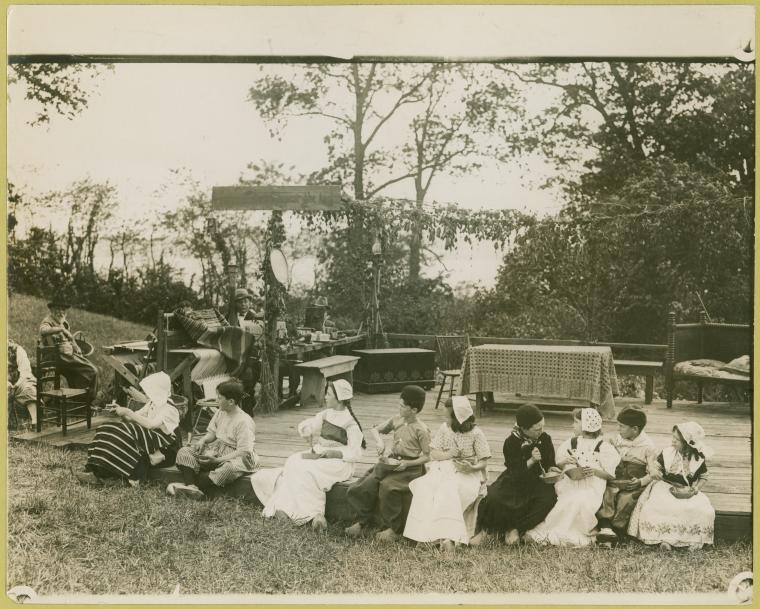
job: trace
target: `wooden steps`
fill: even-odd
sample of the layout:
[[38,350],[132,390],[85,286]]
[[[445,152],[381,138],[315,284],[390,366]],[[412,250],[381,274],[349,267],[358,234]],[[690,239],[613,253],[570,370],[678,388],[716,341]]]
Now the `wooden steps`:
[[[648,417],[647,433],[658,447],[668,446],[673,425],[682,421],[695,420],[705,428],[708,443],[716,453],[709,462],[710,478],[704,488],[717,512],[716,535],[722,539],[752,538],[752,425],[749,404],[674,402],[673,409],[665,409],[665,401],[657,400],[643,408]],[[317,409],[313,407],[282,410],[274,415],[256,415],[256,450],[264,467],[280,467],[289,455],[306,448],[306,442],[296,434],[296,426],[302,419],[315,413]],[[494,480],[503,470],[502,444],[514,425],[514,408],[524,400],[497,396],[497,402],[507,401],[512,404],[487,411],[478,421],[486,436],[493,455],[488,468],[489,479]],[[80,425],[72,427],[64,438],[57,428],[47,427],[39,434],[31,432],[14,436],[15,441],[44,442],[61,448],[84,449],[94,436],[94,428],[110,418],[95,417],[91,431]],[[398,412],[397,394],[358,394],[353,401],[353,410],[366,430]],[[539,403],[546,416],[545,428],[557,446],[571,435],[571,421],[568,409],[579,406],[577,402],[552,399],[545,406],[540,399],[532,398],[533,403]],[[346,485],[337,485],[328,495],[328,516],[334,520],[351,519],[343,499]],[[436,388],[430,392],[420,418],[434,431],[441,424],[443,408],[434,409]],[[370,440],[368,449],[356,465],[355,474],[360,477],[375,461],[375,453]],[[230,490],[229,494],[248,499],[254,499],[250,481],[241,479]],[[165,481],[179,481],[179,474],[173,467],[155,472],[158,478]],[[615,402],[618,408],[628,404],[643,406],[643,400],[619,399]],[[604,432],[609,435],[616,431],[616,422],[604,422]]]

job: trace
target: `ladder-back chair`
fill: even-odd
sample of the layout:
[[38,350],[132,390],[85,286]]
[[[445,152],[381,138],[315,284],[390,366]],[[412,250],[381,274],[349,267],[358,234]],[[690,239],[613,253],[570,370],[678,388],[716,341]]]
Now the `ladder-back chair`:
[[[57,345],[45,346],[38,342],[36,352],[37,406],[37,433],[42,430],[43,421],[54,422],[60,426],[65,436],[69,423],[69,419],[73,417],[72,424],[86,421],[87,429],[91,428],[91,419],[92,415],[90,400],[86,397],[87,389],[61,387],[61,380],[59,350]],[[45,410],[53,411],[52,416],[46,416]]]
[[446,383],[450,378],[450,385],[448,391],[448,397],[453,396],[455,380],[461,375],[461,368],[465,354],[470,345],[469,335],[457,335],[455,336],[436,336],[438,364],[441,373],[443,377],[440,390],[436,401],[435,408],[438,408]]

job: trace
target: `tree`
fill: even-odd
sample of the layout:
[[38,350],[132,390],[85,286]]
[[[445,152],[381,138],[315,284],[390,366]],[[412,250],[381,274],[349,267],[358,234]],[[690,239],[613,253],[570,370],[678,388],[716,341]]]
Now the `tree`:
[[102,236],[102,230],[118,206],[116,187],[108,182],[100,184],[94,182],[88,178],[74,183],[67,190],[51,192],[41,197],[39,201],[40,208],[48,210],[58,227],[65,227],[62,236],[62,270],[65,276],[72,278],[79,276],[84,269],[94,273],[95,250]]
[[735,322],[750,321],[752,308],[753,229],[751,209],[743,209],[746,200],[728,190],[720,171],[708,176],[684,163],[660,158],[647,160],[635,168],[614,199],[585,206],[569,207],[558,218],[548,218],[520,232],[511,251],[506,254],[494,290],[479,296],[478,318],[484,330],[495,333],[643,343],[664,341],[666,314],[675,301],[680,318],[697,319],[703,300],[713,318]]
[[100,64],[78,63],[73,64],[41,63],[30,64],[24,63],[11,63],[8,68],[8,84],[10,90],[12,85],[22,86],[25,90],[25,99],[36,103],[39,107],[36,116],[29,124],[37,125],[49,122],[52,114],[58,114],[71,120],[87,106],[89,93],[88,88],[83,82],[87,77],[91,80],[100,76],[102,69],[113,70],[113,64]]
[[[693,164],[699,163],[723,170],[726,174],[737,173],[735,182],[754,181],[753,171],[747,168],[747,157],[737,155],[736,144],[745,152],[753,130],[754,68],[749,66],[720,66],[690,63],[640,62],[585,62],[578,64],[497,65],[498,70],[523,83],[551,90],[555,96],[549,106],[529,121],[523,134],[527,145],[537,148],[555,162],[565,183],[571,185],[575,196],[602,196],[614,194],[629,175],[631,166],[649,158],[668,157]],[[495,95],[513,82],[493,81],[492,88]]]
[[[517,117],[521,115],[521,108],[516,103],[516,92],[512,90],[496,99],[488,99],[487,91],[479,87],[480,71],[475,71],[471,64],[445,64],[438,68],[424,86],[424,100],[419,111],[411,121],[412,141],[403,147],[403,158],[414,183],[416,209],[421,212],[434,178],[444,170],[455,176],[470,172],[480,166],[478,159],[483,150],[483,144],[477,140],[477,132],[485,126],[490,129],[497,121],[501,121],[502,127],[513,124]],[[420,271],[422,234],[420,222],[414,221],[410,233],[408,284],[412,285],[418,280]],[[513,137],[512,131],[508,128],[503,131],[507,141]]]
[[418,103],[423,100],[423,88],[437,68],[409,69],[398,64],[369,63],[365,64],[309,64],[292,68],[292,76],[269,75],[259,80],[249,91],[249,98],[264,119],[270,122],[272,135],[278,134],[287,123],[296,117],[315,116],[325,118],[335,125],[325,138],[328,151],[328,166],[313,176],[315,180],[352,183],[355,200],[371,199],[389,185],[412,176],[394,176],[378,184],[370,178],[382,165],[386,152],[378,144],[379,136],[386,125],[407,106]]

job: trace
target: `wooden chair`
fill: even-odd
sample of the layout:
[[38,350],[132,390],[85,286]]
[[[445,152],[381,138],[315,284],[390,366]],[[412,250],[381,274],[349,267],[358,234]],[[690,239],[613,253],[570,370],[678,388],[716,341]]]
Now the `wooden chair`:
[[8,430],[18,430],[20,425],[20,418],[17,411],[18,407],[11,391],[8,391]]
[[455,336],[436,336],[436,340],[438,355],[438,363],[440,371],[443,376],[440,390],[436,401],[435,408],[437,409],[441,399],[447,380],[450,379],[450,385],[448,391],[448,397],[452,397],[454,390],[454,382],[461,374],[461,368],[465,354],[470,345],[469,336],[467,335]]
[[[74,388],[61,388],[60,364],[58,346],[44,346],[38,342],[36,352],[37,404],[37,432],[41,432],[43,421],[53,421],[62,428],[62,434],[66,434],[70,416],[74,417],[73,424],[85,421],[88,429],[91,428],[91,420],[92,414],[90,401],[86,398],[87,390]],[[53,410],[55,414],[46,418],[45,409]]]
[[731,379],[691,375],[677,372],[674,365],[685,360],[705,358],[728,362],[737,357],[744,355],[752,355],[753,327],[748,324],[740,324],[708,322],[705,314],[700,315],[700,322],[677,324],[675,312],[671,311],[668,315],[667,347],[664,366],[665,377],[666,407],[671,409],[675,391],[676,381],[687,380],[697,383],[698,393],[697,402],[701,404],[703,399],[703,385],[708,383],[713,384],[722,384],[736,387],[742,390],[752,390],[752,381],[750,376],[740,379]]

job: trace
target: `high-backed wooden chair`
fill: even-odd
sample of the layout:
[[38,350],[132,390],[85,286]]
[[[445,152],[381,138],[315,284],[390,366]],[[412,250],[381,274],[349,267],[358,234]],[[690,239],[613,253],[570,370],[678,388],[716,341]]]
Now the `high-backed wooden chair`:
[[455,380],[461,375],[461,368],[465,354],[470,345],[469,335],[457,335],[455,336],[436,336],[438,366],[443,377],[440,390],[436,401],[435,408],[438,408],[442,396],[448,379],[450,379],[450,385],[448,391],[448,397],[453,396]]
[[752,377],[727,379],[720,377],[708,377],[679,373],[675,365],[685,360],[705,358],[728,362],[737,357],[745,355],[752,355],[753,330],[751,325],[726,323],[708,322],[705,315],[701,315],[699,323],[689,323],[677,324],[675,314],[672,310],[668,316],[668,324],[667,347],[664,366],[665,375],[666,407],[671,409],[675,391],[675,381],[684,380],[696,382],[698,389],[698,403],[702,403],[703,395],[703,385],[707,383],[722,384],[752,390]]
[[[62,428],[62,434],[66,434],[70,418],[73,418],[72,424],[86,422],[88,430],[91,426],[91,418],[92,414],[90,401],[86,397],[87,389],[61,388],[61,378],[58,345],[45,346],[38,342],[36,352],[36,367],[35,374],[37,381],[37,433],[42,430],[43,421],[54,422]],[[46,410],[54,412],[46,417]]]

